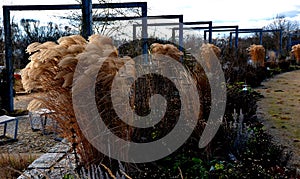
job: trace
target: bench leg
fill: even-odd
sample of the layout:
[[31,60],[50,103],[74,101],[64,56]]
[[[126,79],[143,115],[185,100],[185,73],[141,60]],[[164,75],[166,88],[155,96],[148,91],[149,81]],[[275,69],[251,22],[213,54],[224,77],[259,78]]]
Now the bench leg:
[[15,126],[14,139],[15,141],[17,139],[18,127],[18,118],[16,118],[15,122]]
[[7,125],[6,121],[4,124],[4,129],[3,134],[4,138],[6,135]]
[[47,134],[46,130],[47,120],[47,114],[43,116],[41,116],[42,124],[42,131],[43,135],[46,135]]
[[32,112],[27,113],[29,114],[30,125],[33,132],[35,130],[33,120],[33,116]]

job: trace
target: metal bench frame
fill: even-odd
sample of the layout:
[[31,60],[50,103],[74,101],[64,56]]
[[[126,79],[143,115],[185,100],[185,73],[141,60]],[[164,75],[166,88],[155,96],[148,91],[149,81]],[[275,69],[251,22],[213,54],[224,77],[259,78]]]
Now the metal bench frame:
[[19,118],[15,117],[4,115],[5,116],[0,116],[0,124],[4,124],[4,128],[3,135],[1,135],[1,137],[5,137],[7,132],[7,124],[10,122],[14,122],[15,120],[15,128],[13,140],[17,140],[18,126],[18,119]]

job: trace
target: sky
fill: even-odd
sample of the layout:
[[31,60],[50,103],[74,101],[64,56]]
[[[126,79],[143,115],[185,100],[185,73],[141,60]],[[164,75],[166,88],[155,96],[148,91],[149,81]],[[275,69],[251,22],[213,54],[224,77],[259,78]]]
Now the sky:
[[[212,21],[214,25],[237,25],[241,28],[261,28],[271,23],[277,15],[284,15],[288,20],[297,21],[300,25],[300,0],[253,0],[249,1],[235,0],[179,0],[146,0],[149,9],[148,11],[148,15],[175,15],[182,14],[185,22],[192,21]],[[0,5],[15,5],[50,4],[76,4],[76,0],[1,0]],[[38,15],[39,18],[46,17],[47,19],[47,13],[43,12]],[[110,0],[113,2],[130,2],[130,0]],[[141,0],[132,0],[136,2],[146,2]],[[98,3],[98,0],[93,0],[93,3]],[[21,13],[23,18],[25,13]],[[1,18],[2,16],[2,7],[1,9]]]
[[205,1],[201,0],[188,0],[178,1],[175,3],[171,0],[149,0],[148,6],[152,8],[155,13],[171,13],[184,14],[184,21],[196,21],[209,20],[213,21],[213,24],[222,25],[238,25],[242,28],[262,28],[260,27],[265,26],[270,22],[271,22],[276,15],[284,15],[290,20],[295,20],[300,21],[300,0],[253,0],[249,1],[235,0],[209,0]]

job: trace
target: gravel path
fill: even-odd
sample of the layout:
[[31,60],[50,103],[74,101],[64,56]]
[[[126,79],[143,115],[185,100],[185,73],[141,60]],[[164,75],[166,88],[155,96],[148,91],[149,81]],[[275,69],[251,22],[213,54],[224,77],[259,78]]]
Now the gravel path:
[[264,97],[258,103],[258,115],[262,119],[267,131],[274,137],[274,141],[285,146],[289,150],[293,152],[291,164],[299,168],[300,168],[300,70],[284,73],[276,76],[262,83],[262,86],[256,89],[256,91],[261,93]]
[[[4,138],[0,138],[0,154],[3,153],[45,153],[60,141],[53,140],[57,137],[53,134],[43,135],[41,131],[32,131],[30,124],[30,121],[28,115],[27,116],[23,116],[19,118],[19,123],[17,141],[5,142],[8,141]],[[34,93],[27,95],[19,95],[14,98],[14,109],[26,109],[28,104],[34,96],[41,95],[38,93]],[[11,137],[14,131],[15,123],[11,122],[12,123],[8,123],[8,134],[12,134],[8,137]],[[0,125],[0,136],[3,130],[3,125]]]

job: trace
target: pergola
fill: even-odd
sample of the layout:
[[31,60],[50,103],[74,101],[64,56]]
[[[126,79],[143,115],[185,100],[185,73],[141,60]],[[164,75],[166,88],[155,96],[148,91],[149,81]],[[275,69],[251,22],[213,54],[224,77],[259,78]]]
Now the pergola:
[[[94,19],[92,17],[92,9],[123,8],[141,8],[141,12],[142,12],[140,16],[122,17],[107,17],[101,20],[126,20],[141,18],[142,24],[143,30],[142,28],[142,33],[143,39],[147,39],[147,3],[145,2],[116,3],[92,4],[92,0],[82,0],[82,4],[58,5],[21,5],[9,6],[3,5],[3,13],[4,21],[3,19],[5,38],[5,59],[7,72],[7,76],[6,80],[7,82],[7,86],[5,94],[8,98],[8,100],[5,104],[4,108],[10,112],[14,110],[13,95],[13,74],[14,72],[12,60],[12,51],[13,53],[12,44],[12,39],[11,22],[10,24],[11,19],[10,15],[11,11],[32,11],[39,10],[37,11],[46,10],[67,10],[82,9],[82,36],[86,38],[92,34],[92,20],[100,20],[102,18]],[[143,54],[147,54],[147,43],[143,43]]]

